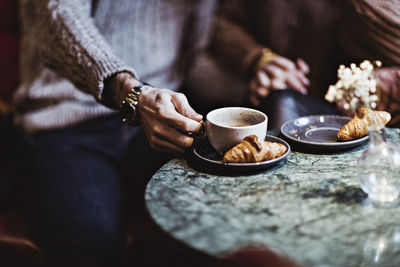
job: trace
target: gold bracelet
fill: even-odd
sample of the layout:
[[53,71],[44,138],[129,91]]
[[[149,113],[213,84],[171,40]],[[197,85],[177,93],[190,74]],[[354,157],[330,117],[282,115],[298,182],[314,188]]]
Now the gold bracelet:
[[122,117],[122,121],[127,123],[133,126],[135,126],[139,125],[139,112],[138,110],[139,98],[143,90],[144,90],[150,87],[147,83],[139,83],[138,85],[134,86],[122,102],[121,101],[120,108],[120,112]]
[[271,61],[279,56],[279,55],[273,52],[269,49],[267,48],[263,48],[261,51],[261,56],[258,61],[256,65],[256,67],[255,71],[258,71],[262,66],[263,65]]

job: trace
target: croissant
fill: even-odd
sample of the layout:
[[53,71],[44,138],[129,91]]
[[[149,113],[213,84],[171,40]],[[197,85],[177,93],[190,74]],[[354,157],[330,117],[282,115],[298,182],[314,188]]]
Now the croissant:
[[391,117],[390,113],[383,111],[375,111],[368,109],[364,107],[361,107],[350,121],[341,128],[337,134],[337,138],[342,141],[347,141],[357,139],[362,137],[368,134],[368,127],[371,125],[376,125],[378,126],[387,124],[390,121]]
[[286,146],[280,143],[264,141],[260,141],[257,136],[251,135],[244,138],[242,142],[232,148],[225,153],[223,159],[224,162],[237,163],[250,163],[259,162],[276,158],[284,154],[287,150]]

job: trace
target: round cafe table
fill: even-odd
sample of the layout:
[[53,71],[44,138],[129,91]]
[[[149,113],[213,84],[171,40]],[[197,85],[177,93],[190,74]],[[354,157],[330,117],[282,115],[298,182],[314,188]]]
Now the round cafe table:
[[[172,238],[193,249],[217,258],[222,258],[231,252],[250,245],[264,247],[288,258],[301,266],[400,266],[400,208],[375,208],[360,189],[355,171],[357,161],[367,144],[348,151],[330,154],[311,154],[292,151],[285,161],[272,168],[256,174],[231,176],[217,175],[198,171],[190,167],[184,159],[175,159],[163,166],[151,179],[146,190],[145,197],[147,209],[155,223]],[[388,140],[394,143],[400,144],[400,129],[386,129]]]

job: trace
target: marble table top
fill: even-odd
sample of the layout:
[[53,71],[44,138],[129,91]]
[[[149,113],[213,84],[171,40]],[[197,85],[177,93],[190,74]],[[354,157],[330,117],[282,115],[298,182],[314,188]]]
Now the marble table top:
[[[221,176],[199,172],[189,167],[184,159],[175,159],[163,166],[151,179],[146,190],[146,205],[151,216],[160,227],[174,238],[195,249],[220,258],[233,250],[250,245],[265,246],[303,266],[400,266],[400,208],[377,208],[372,205],[361,190],[355,173],[357,160],[367,145],[349,151],[333,154],[309,154],[292,151],[286,161],[273,168],[260,173],[244,176]],[[388,140],[394,143],[400,144],[400,129],[386,129]]]

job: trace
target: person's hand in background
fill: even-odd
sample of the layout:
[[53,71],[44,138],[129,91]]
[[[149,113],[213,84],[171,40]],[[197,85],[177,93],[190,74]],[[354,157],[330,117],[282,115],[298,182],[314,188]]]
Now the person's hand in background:
[[383,67],[385,68],[380,68],[375,71],[375,75],[377,82],[377,86],[379,90],[379,100],[377,103],[377,110],[384,110],[392,114],[392,118],[388,125],[398,127],[400,126],[400,67]]
[[307,88],[310,83],[308,78],[306,77],[309,72],[309,67],[303,59],[299,58],[294,62],[287,58],[271,53],[267,56],[267,60],[263,60],[264,55],[260,58],[259,63],[256,68],[255,74],[250,82],[250,94],[249,98],[251,103],[255,106],[259,106],[261,99],[267,97],[272,90],[278,90],[293,89],[303,94],[307,94]]

